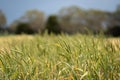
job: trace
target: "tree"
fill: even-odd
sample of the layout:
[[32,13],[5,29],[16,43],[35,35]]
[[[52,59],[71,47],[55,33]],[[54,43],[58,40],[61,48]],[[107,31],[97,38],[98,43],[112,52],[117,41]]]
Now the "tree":
[[108,28],[107,32],[105,33],[108,35],[110,35],[114,37],[120,37],[120,26],[118,25],[113,27]]
[[2,33],[5,28],[6,22],[6,18],[3,12],[0,10],[0,33],[2,30]]
[[106,13],[107,12],[105,12],[98,10],[88,10],[90,11],[84,10],[76,6],[72,6],[70,7],[61,9],[58,15],[59,17],[60,24],[63,31],[64,30],[66,32],[71,34],[74,33],[78,32],[83,33],[88,33],[88,31],[91,31],[96,34],[102,31],[104,29],[102,28],[108,26],[106,25],[108,22],[107,23],[108,17]]
[[32,10],[28,11],[24,14],[26,15],[24,15],[20,18],[20,22],[27,22],[35,32],[39,32],[40,31],[41,33],[42,29],[43,31],[44,25],[45,20],[44,13],[37,10]]
[[19,20],[16,20],[12,22],[9,26],[8,28],[7,26],[7,31],[10,33],[15,34],[17,29],[18,24],[20,23]]
[[91,10],[87,11],[86,19],[88,26],[89,29],[95,34],[99,33],[99,32],[103,31],[103,27],[106,27],[107,25],[106,26],[107,22],[106,24],[107,20],[106,22],[108,16],[107,16],[106,12],[105,12],[98,10]]
[[119,26],[120,24],[120,3],[117,7],[116,11],[114,13],[114,17],[118,22],[119,20],[118,24],[119,22]]
[[52,33],[59,34],[61,31],[61,29],[58,22],[57,16],[53,15],[49,16],[49,17],[46,24],[46,29],[47,29],[49,34]]
[[18,25],[16,30],[16,34],[23,34],[21,33],[31,34],[35,33],[31,27],[30,27],[28,23],[19,23],[19,25]]
[[120,4],[118,5],[117,6],[116,13],[119,14],[120,14]]
[[[26,24],[30,26],[25,29],[32,29],[32,32],[30,33],[35,33],[42,32],[42,31],[44,28],[45,18],[44,13],[37,10],[32,10],[28,11],[21,17],[13,22],[8,29],[8,31],[12,33],[16,33],[18,31],[15,31],[22,28],[16,28],[19,27],[22,25],[23,25],[24,22]],[[23,28],[22,29],[23,31]]]
[[78,32],[79,32],[83,33],[86,25],[85,15],[85,11],[84,11],[78,7],[76,6],[72,6],[70,7],[61,9],[58,15],[59,17],[59,19],[62,30],[63,31],[68,33],[71,34]]

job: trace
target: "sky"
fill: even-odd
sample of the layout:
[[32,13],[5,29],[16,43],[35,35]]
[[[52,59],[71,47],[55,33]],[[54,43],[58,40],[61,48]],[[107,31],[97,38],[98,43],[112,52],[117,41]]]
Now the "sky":
[[74,6],[78,6],[82,8],[87,10],[90,9],[94,9],[112,12],[116,10],[117,5],[120,4],[120,0],[0,0],[0,10],[2,10],[5,15],[7,19],[7,24],[9,24],[13,22],[15,20],[22,16],[26,11],[36,9],[45,13],[45,15],[48,15],[58,13],[60,9],[62,9],[64,7],[68,7],[74,5]]

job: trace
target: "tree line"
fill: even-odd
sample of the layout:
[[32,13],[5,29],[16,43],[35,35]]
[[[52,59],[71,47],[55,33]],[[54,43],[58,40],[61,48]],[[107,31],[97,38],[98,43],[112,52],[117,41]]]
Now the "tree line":
[[32,10],[28,11],[22,16],[18,19],[14,21],[9,25],[6,28],[6,23],[7,21],[5,16],[3,12],[1,10],[0,13],[0,33],[9,32],[7,33],[16,34],[23,34],[21,33],[30,34],[34,34],[39,33],[43,34],[46,30],[49,34],[53,33],[58,34],[63,33],[72,34],[76,33],[87,34],[90,32],[92,32],[94,34],[100,34],[98,33],[102,32],[106,35],[117,36],[115,37],[120,36],[120,6],[118,6],[115,12],[108,12],[97,10],[85,10],[80,8],[76,6],[72,6],[64,8],[63,8],[57,13],[59,14],[53,15],[48,16],[50,17],[46,17],[44,13],[40,11],[36,10]]

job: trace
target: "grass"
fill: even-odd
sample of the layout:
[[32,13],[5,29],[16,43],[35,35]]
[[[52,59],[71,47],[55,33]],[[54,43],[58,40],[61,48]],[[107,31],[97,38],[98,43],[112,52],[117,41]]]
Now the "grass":
[[96,36],[96,37],[77,34],[72,36],[64,35],[55,36],[53,35],[50,36],[46,35],[42,36],[37,35],[31,36],[26,35],[18,36],[10,36],[0,37],[0,80],[119,80],[120,78],[120,44],[120,40],[119,38],[115,39],[110,38],[106,38],[102,36]]

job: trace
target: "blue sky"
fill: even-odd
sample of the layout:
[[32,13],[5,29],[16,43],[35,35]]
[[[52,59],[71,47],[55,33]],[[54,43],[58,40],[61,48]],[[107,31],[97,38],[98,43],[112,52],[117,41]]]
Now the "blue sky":
[[120,4],[120,0],[0,0],[0,10],[2,10],[6,16],[7,20],[8,25],[9,24],[21,16],[28,10],[36,9],[42,11],[47,15],[54,14],[54,13],[58,13],[58,12],[61,8],[74,5],[79,6],[82,8],[87,9],[97,9],[105,11],[111,11],[109,12],[115,11],[117,5]]

